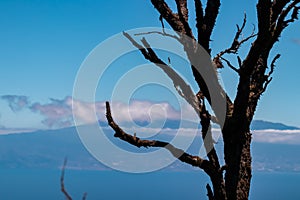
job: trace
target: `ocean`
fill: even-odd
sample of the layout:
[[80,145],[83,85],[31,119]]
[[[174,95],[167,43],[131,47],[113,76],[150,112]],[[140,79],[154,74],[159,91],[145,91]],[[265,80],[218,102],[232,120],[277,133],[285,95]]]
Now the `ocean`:
[[[113,171],[88,171],[67,169],[65,175],[65,187],[74,199],[81,199],[84,192],[88,192],[87,200],[157,200],[165,199],[180,200],[184,199],[197,200],[207,199],[205,186],[209,181],[207,176],[202,172],[167,172],[163,171],[144,174],[131,174]],[[9,169],[0,169],[0,200],[20,200],[29,199],[33,200],[37,199],[50,200],[64,200],[65,198],[60,191],[60,170]],[[284,199],[295,200],[300,199],[300,173],[288,173],[254,172],[252,182],[250,199],[277,200]]]

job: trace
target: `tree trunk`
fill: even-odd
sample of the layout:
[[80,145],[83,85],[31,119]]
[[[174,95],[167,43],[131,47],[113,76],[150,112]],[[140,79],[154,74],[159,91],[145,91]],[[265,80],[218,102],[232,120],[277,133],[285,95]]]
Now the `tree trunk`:
[[226,124],[223,129],[224,143],[224,151],[226,166],[225,181],[225,185],[226,189],[227,199],[232,200],[243,200],[248,199],[249,195],[251,178],[251,154],[250,147],[251,141],[250,124],[246,123],[241,123],[241,120],[236,120],[235,123],[230,120],[232,122]]

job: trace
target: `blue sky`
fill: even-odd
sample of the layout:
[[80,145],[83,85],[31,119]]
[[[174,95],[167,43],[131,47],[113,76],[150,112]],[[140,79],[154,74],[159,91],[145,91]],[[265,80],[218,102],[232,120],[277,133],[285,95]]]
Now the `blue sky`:
[[[4,128],[18,129],[45,128],[45,124],[57,123],[57,119],[62,123],[55,126],[61,126],[68,121],[57,116],[51,109],[55,109],[63,104],[62,111],[69,112],[66,104],[72,93],[74,81],[81,64],[90,51],[107,38],[128,29],[153,26],[160,26],[159,16],[149,1],[134,0],[124,1],[113,0],[109,1],[87,1],[71,0],[67,1],[49,0],[37,0],[27,1],[5,0],[0,2],[0,96],[7,96],[0,101],[0,126]],[[279,42],[275,47],[272,54],[281,52],[282,56],[277,63],[273,80],[260,102],[256,115],[256,119],[262,119],[270,121],[280,122],[300,127],[300,107],[298,102],[300,98],[299,79],[300,67],[298,61],[300,46],[300,23],[296,22],[285,30]],[[235,24],[242,22],[244,11],[248,16],[248,27],[246,31],[251,32],[252,23],[256,23],[255,4],[251,1],[230,0],[223,2],[215,31],[212,38],[213,55],[229,46],[235,31]],[[225,87],[230,96],[234,97],[237,78],[236,74],[228,69],[222,69],[220,74],[224,82]],[[147,63],[138,52],[124,60],[130,70],[130,59],[134,59],[138,63]],[[109,100],[110,94],[100,92],[97,96],[97,101]],[[20,96],[26,96],[27,105],[23,105]],[[14,97],[6,95],[16,95],[12,102],[8,105],[8,99]],[[137,92],[137,97],[143,98],[143,92]],[[152,89],[149,97],[156,96]],[[245,49],[241,49],[241,54],[245,53]],[[15,110],[10,108],[19,105]],[[193,16],[190,21],[193,25]]]

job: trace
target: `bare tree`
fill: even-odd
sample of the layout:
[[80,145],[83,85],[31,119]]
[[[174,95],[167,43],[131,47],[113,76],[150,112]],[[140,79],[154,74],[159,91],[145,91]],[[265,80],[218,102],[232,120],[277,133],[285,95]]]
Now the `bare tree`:
[[[226,104],[226,118],[221,129],[224,142],[224,157],[225,165],[221,167],[212,139],[205,140],[204,144],[207,150],[207,159],[191,155],[166,142],[151,140],[143,140],[122,130],[113,119],[108,101],[106,105],[106,114],[108,122],[115,132],[115,136],[137,147],[160,147],[165,148],[181,161],[201,169],[210,177],[212,187],[207,183],[207,194],[209,199],[221,200],[248,199],[251,179],[251,155],[250,148],[251,140],[250,125],[256,109],[258,101],[272,79],[271,75],[274,71],[275,61],[280,57],[279,53],[270,61],[270,51],[278,40],[283,30],[291,23],[298,19],[299,0],[258,0],[256,8],[257,12],[258,30],[245,38],[241,38],[246,22],[246,15],[242,26],[237,26],[237,30],[230,47],[219,53],[212,60],[215,68],[224,68],[223,63],[236,72],[239,78],[238,86],[235,99],[232,101],[220,85],[216,75],[214,82],[218,87],[222,97]],[[207,0],[205,7],[200,0],[193,0],[196,17],[196,27],[197,35],[195,36],[189,22],[189,12],[186,0],[175,0],[177,10],[173,11],[164,0],[151,0],[151,2],[160,15],[160,20],[164,29],[164,22],[168,23],[171,28],[179,34],[174,36],[166,34],[163,30],[160,34],[177,39],[182,45],[187,56],[192,63],[193,53],[198,51],[197,47],[186,41],[186,36],[198,43],[211,55],[210,45],[211,37],[220,8],[220,0]],[[195,66],[191,64],[190,68],[200,91],[194,92],[172,68],[157,55],[145,38],[138,42],[129,34],[124,33],[131,43],[138,48],[145,58],[160,68],[169,76],[180,95],[192,106],[199,116],[202,129],[202,137],[211,137],[210,122],[218,122],[218,112],[214,110],[216,116],[211,115],[205,106],[206,100],[210,105],[212,101],[206,82]],[[248,40],[254,40],[244,60],[238,54],[239,48]],[[237,55],[237,66],[233,65],[225,56],[229,54]]]

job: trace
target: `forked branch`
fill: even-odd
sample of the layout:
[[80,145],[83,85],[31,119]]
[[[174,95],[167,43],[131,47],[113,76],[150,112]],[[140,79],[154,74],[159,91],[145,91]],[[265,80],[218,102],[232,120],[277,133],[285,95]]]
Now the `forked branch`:
[[245,27],[247,21],[247,17],[245,13],[244,15],[244,18],[242,26],[236,25],[237,27],[237,31],[234,38],[232,43],[230,47],[221,52],[216,56],[220,57],[223,56],[225,53],[230,54],[236,54],[241,46],[243,44],[252,38],[258,35],[256,34],[255,33],[255,27],[254,27],[252,32],[248,37],[241,39],[240,40],[243,31]]
[[[72,200],[72,198],[70,194],[69,194],[65,188],[64,179],[65,174],[65,170],[67,162],[67,158],[65,158],[64,161],[62,168],[60,180],[61,187],[61,191],[64,195],[67,200]],[[83,195],[82,200],[86,200],[87,196],[87,195],[86,191]]]
[[[252,32],[248,37],[240,39],[243,31],[245,27],[247,21],[247,17],[245,13],[243,23],[241,26],[237,25],[237,31],[230,47],[224,50],[217,54],[213,60],[216,65],[217,68],[223,68],[223,64],[222,64],[221,60],[225,61],[228,66],[235,71],[239,73],[239,70],[232,65],[228,60],[222,57],[223,55],[228,54],[237,54],[241,46],[252,38],[256,37],[258,35],[256,34],[255,33],[255,27],[254,27]],[[241,62],[239,57],[238,56],[239,67],[241,66]]]
[[61,186],[61,192],[63,193],[67,200],[72,200],[72,198],[69,194],[65,188],[64,182],[65,170],[67,162],[67,158],[65,158],[62,169],[61,174],[60,180]]
[[[279,37],[283,29],[287,27],[289,23],[294,22],[297,18],[298,20],[298,12],[300,8],[296,5],[300,3],[300,0],[295,0],[289,4],[286,9],[282,10],[280,14],[279,15],[276,26],[275,30],[274,28],[274,33],[275,37]],[[289,13],[292,16],[288,19],[286,19]]]

